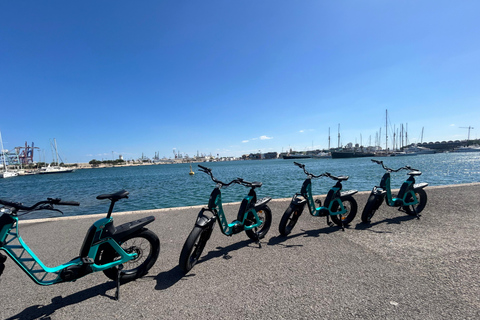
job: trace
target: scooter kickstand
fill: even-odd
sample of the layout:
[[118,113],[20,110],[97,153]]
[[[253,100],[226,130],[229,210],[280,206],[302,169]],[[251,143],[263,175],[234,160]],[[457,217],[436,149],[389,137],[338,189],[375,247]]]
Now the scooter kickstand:
[[412,209],[413,209],[416,215],[416,218],[419,219],[420,219],[420,216],[415,207],[412,205]]
[[335,224],[334,223],[330,221],[330,218],[328,214],[326,217],[327,221],[327,225],[330,227],[331,227]]
[[123,275],[123,264],[121,264],[118,266],[117,281],[117,289],[115,294],[115,298],[118,302],[120,299],[120,287],[121,275]]
[[261,249],[262,247],[259,236],[258,237],[258,233],[255,233],[256,237],[255,243],[258,244],[259,248]]

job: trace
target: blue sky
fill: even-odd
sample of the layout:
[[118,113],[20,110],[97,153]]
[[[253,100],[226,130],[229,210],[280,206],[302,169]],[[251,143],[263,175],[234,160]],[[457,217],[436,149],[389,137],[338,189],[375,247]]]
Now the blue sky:
[[380,129],[385,135],[385,112],[388,108],[391,135],[394,127],[408,126],[409,142],[420,142],[423,127],[423,141],[467,139],[468,129],[460,128],[471,126],[471,138],[480,138],[480,18],[480,1],[229,1],[1,1],[0,9],[0,128],[6,149],[33,142],[45,152],[47,162],[51,159],[50,140],[56,138],[62,158],[66,163],[116,158],[121,154],[128,159],[155,155],[173,157],[173,149],[192,156],[198,153],[226,156],[238,156],[252,152],[286,151],[290,148],[301,151],[328,147],[328,131],[331,130],[331,146],[336,146],[339,123],[342,144],[374,141]]

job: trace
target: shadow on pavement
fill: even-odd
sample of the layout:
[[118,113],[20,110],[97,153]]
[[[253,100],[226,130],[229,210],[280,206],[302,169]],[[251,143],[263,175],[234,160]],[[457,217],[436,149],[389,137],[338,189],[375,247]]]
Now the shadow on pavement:
[[[156,290],[165,290],[171,287],[175,284],[182,279],[194,276],[193,268],[189,273],[185,274],[183,272],[178,265],[168,271],[162,272],[155,277],[157,284],[155,287]],[[233,258],[228,254],[234,251],[238,250],[251,245],[260,247],[254,241],[250,240],[245,240],[240,242],[232,244],[226,247],[219,246],[214,250],[209,251],[207,254],[200,258],[196,265],[198,265],[207,261],[214,258],[221,258],[228,259]]]
[[366,223],[361,222],[356,225],[355,228],[357,230],[367,230],[372,232],[381,233],[392,233],[389,231],[369,230],[371,228],[377,225],[384,224],[400,224],[403,222],[413,220],[417,220],[417,216],[411,216],[407,215],[405,216],[400,216],[393,218],[386,218],[386,219],[374,222]]
[[52,303],[48,305],[34,305],[25,309],[18,314],[6,319],[7,320],[22,319],[41,319],[46,320],[51,318],[55,311],[67,306],[76,304],[96,296],[100,295],[115,299],[115,296],[107,296],[106,291],[116,288],[116,283],[110,280],[109,282],[101,284],[65,297],[59,296],[52,298]]
[[[329,226],[324,228],[312,230],[308,230],[300,229],[303,233],[292,234],[285,236],[280,235],[275,237],[271,237],[267,245],[282,245],[285,247],[289,247],[302,246],[300,245],[284,245],[283,242],[284,242],[297,237],[318,237],[322,234],[328,234],[337,232],[343,230],[339,227],[335,225],[333,226]],[[349,228],[348,226],[344,229],[348,230]]]

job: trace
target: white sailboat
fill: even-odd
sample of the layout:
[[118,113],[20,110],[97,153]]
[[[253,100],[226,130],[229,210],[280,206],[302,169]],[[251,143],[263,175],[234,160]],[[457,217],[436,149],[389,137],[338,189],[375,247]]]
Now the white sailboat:
[[39,169],[38,174],[44,174],[63,173],[71,172],[75,171],[72,169],[60,166],[58,162],[58,152],[57,148],[56,139],[54,139],[54,145],[53,145],[55,152],[56,157],[56,161],[54,166],[48,165],[47,167],[43,167]]
[[8,153],[4,150],[2,137],[1,136],[1,131],[0,133],[0,143],[2,155],[2,162],[4,170],[0,173],[0,177],[3,178],[13,177],[18,175],[18,173],[13,171],[9,171],[7,167],[6,160],[5,161],[6,153]]

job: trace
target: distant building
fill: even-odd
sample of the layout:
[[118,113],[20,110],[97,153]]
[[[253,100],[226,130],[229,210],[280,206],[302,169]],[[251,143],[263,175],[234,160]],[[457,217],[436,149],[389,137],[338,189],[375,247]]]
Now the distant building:
[[263,155],[263,159],[277,159],[278,157],[278,153],[276,152],[267,152],[269,153],[264,153]]
[[277,159],[278,157],[278,153],[276,152],[270,152],[266,153],[252,153],[248,155],[248,159],[253,160],[272,159]]

